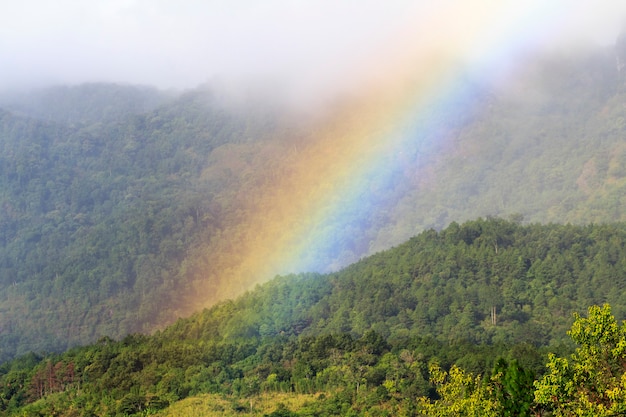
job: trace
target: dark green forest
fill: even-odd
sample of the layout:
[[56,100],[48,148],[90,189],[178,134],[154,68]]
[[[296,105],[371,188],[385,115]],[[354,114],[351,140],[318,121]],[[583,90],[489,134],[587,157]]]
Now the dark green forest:
[[[392,249],[367,258],[336,273],[295,275],[275,278],[234,300],[222,302],[151,335],[131,334],[117,341],[105,337],[93,344],[57,354],[27,354],[0,366],[0,408],[5,415],[148,415],[163,412],[185,398],[210,394],[226,400],[224,412],[260,414],[253,403],[265,395],[317,395],[314,402],[274,411],[289,416],[364,415],[441,415],[447,407],[494,407],[494,413],[467,415],[530,415],[531,410],[566,414],[581,406],[571,391],[571,405],[550,403],[551,378],[556,377],[563,361],[585,364],[593,376],[605,371],[597,356],[605,352],[610,363],[606,376],[623,373],[623,350],[626,345],[626,327],[616,325],[625,315],[626,224],[620,223],[587,226],[522,224],[493,217],[449,226],[441,231],[429,230]],[[610,390],[611,407],[624,407],[618,378],[597,389]],[[559,374],[561,379],[581,382],[590,376],[583,374]],[[608,303],[603,308],[590,308],[586,319],[587,305]]]
[[[275,178],[289,174],[298,153],[316,131],[313,123],[295,123],[284,109],[252,102],[238,106],[226,105],[208,84],[182,93],[166,93],[147,87],[89,84],[71,87],[58,87],[0,98],[0,361],[30,352],[57,352],[106,337],[118,339],[135,332],[149,333],[216,302],[243,293],[257,278],[235,284],[227,292],[220,273],[232,266],[223,254],[234,251],[248,239],[244,221],[256,208],[253,203]],[[454,106],[454,114],[431,114],[436,128],[429,133],[436,149],[406,149],[395,182],[378,191],[379,211],[374,210],[365,222],[336,225],[343,246],[319,255],[319,273],[330,265],[342,266],[398,244],[422,232],[485,216],[518,217],[527,222],[583,224],[626,221],[623,206],[626,183],[624,133],[626,116],[624,78],[615,64],[618,51],[611,48],[529,59],[510,82],[491,85],[468,82],[468,94]],[[454,318],[439,326],[460,328],[457,337],[480,342],[511,341],[515,336],[501,334],[500,328],[482,331],[491,307],[495,307],[502,327],[512,319],[539,344],[564,335],[573,303],[578,310],[598,301],[597,292],[617,297],[621,292],[605,292],[606,275],[584,278],[600,282],[590,292],[562,284],[570,272],[547,263],[532,282],[533,295],[524,296],[527,287],[507,289],[521,298],[513,303],[473,289],[471,284],[455,290],[476,301],[480,308],[454,306]],[[360,321],[376,323],[375,330],[387,337],[426,332],[429,320],[442,321],[441,307],[449,304],[426,286],[413,299],[387,307],[399,316],[399,324],[376,317],[355,317],[347,306],[340,310],[330,298],[325,308],[338,314],[316,321],[313,325],[341,332],[348,322],[361,331]],[[528,321],[528,304],[557,313],[547,327]],[[429,307],[410,314],[405,310],[428,298]],[[504,272],[497,269],[487,285],[498,286]],[[568,291],[558,306],[553,298],[560,291]],[[459,325],[457,319],[474,320],[475,325]],[[395,330],[404,320],[413,323],[404,330]],[[354,277],[355,295],[362,284]],[[460,278],[452,268],[447,276]],[[587,265],[569,265],[584,271]],[[392,290],[380,288],[380,297]],[[612,305],[621,314],[619,302]]]

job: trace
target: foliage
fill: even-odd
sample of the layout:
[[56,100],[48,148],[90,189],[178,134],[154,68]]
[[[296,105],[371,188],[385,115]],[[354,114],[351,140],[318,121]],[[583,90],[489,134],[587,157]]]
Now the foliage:
[[[227,113],[212,101],[208,93],[199,90],[166,102],[151,89],[102,85],[86,85],[81,87],[55,89],[41,93],[39,99],[28,99],[15,105],[15,113],[0,110],[0,318],[0,361],[30,351],[60,351],[74,345],[92,342],[103,336],[122,337],[130,332],[154,330],[170,322],[182,312],[173,313],[194,292],[199,266],[184,259],[199,252],[212,253],[220,240],[217,229],[231,227],[236,220],[222,217],[222,201],[229,198],[233,178],[216,183],[223,171],[201,177],[207,168],[207,159],[216,149],[248,142],[249,152],[255,152],[253,142],[261,139],[270,116]],[[56,103],[46,114],[39,100]],[[248,129],[255,131],[254,138],[241,136]],[[188,314],[198,306],[189,302]],[[24,113],[50,120],[26,117]]]
[[[580,262],[589,264],[597,256],[592,248],[596,244],[605,249],[604,237],[614,237],[606,226],[524,226],[492,218],[453,226],[439,233],[427,232],[402,246],[373,257],[339,273],[324,275],[312,274],[277,278],[232,301],[224,302],[149,336],[134,333],[118,341],[103,337],[97,343],[58,354],[38,355],[31,354],[0,366],[0,415],[141,415],[178,410],[180,400],[196,401],[207,393],[223,398],[212,405],[211,412],[281,415],[509,415],[522,416],[537,412],[553,412],[557,415],[613,415],[624,407],[624,352],[626,327],[617,325],[609,307],[590,307],[588,319],[575,315],[569,335],[578,347],[567,359],[556,354],[570,354],[566,347],[511,343],[462,341],[445,333],[458,329],[432,329],[444,337],[411,334],[410,321],[405,322],[405,332],[391,331],[391,323],[399,321],[399,313],[383,315],[384,321],[371,321],[371,311],[385,311],[390,300],[399,306],[403,301],[395,291],[397,285],[404,297],[415,291],[399,284],[394,273],[377,275],[373,272],[399,262],[405,252],[437,254],[435,243],[448,242],[447,250],[463,264],[489,258],[498,244],[497,263],[506,272],[507,258],[520,268],[532,270],[535,260],[519,263],[519,254],[510,258],[507,254],[523,239],[528,251],[542,252],[566,237],[590,246],[576,247],[585,253]],[[388,291],[383,298],[370,297],[366,313],[358,306],[352,310],[358,322],[346,317],[345,330],[336,331],[322,323],[332,323],[336,313],[327,301],[340,290],[348,304],[356,287],[351,285],[354,271],[362,271],[361,296],[366,298],[384,283]],[[281,394],[314,400],[278,407],[261,406],[264,397]],[[495,323],[489,318],[487,329],[501,326],[503,335],[520,325],[519,321],[507,325],[508,317],[502,313]],[[478,257],[465,259],[452,249],[460,244]],[[419,273],[411,279],[419,282],[427,274],[420,263],[409,263]],[[550,239],[544,248],[534,234]],[[560,243],[562,254],[568,254],[568,246]],[[458,271],[447,279],[453,284]],[[430,259],[432,265],[439,264],[436,256]],[[533,374],[540,376],[533,387]],[[388,256],[390,264],[381,261]]]
[[502,360],[497,363],[490,381],[482,381],[480,376],[475,376],[454,366],[447,373],[435,364],[431,366],[431,380],[435,384],[439,398],[433,401],[424,397],[420,398],[420,413],[427,415],[506,415],[522,416],[539,415],[570,416],[611,416],[622,415],[626,409],[625,383],[626,379],[626,351],[626,321],[620,327],[611,312],[610,305],[589,307],[587,319],[575,314],[575,320],[568,334],[578,346],[568,359],[550,353],[546,364],[547,372],[533,383],[531,375],[514,361],[509,364]]
[[626,323],[619,325],[612,314],[610,306],[606,303],[603,307],[593,306],[589,308],[588,317],[584,318],[577,315],[569,334],[578,346],[569,359],[550,354],[547,365],[548,371],[536,384],[535,398],[538,403],[547,405],[558,416],[611,416],[623,414],[626,410]]
[[432,403],[422,397],[419,404],[420,415],[433,416],[477,416],[495,417],[500,415],[499,405],[495,400],[490,386],[484,385],[481,376],[475,377],[454,366],[447,372],[443,371],[437,364],[430,365],[431,382],[435,385],[440,398]]
[[522,417],[531,415],[531,410],[533,403],[533,390],[534,377],[530,370],[522,368],[515,358],[509,365],[504,359],[500,359],[496,364],[492,378],[494,385],[495,398],[500,406],[500,415],[509,417],[516,416]]
[[349,331],[361,334],[370,329],[377,330],[386,337],[400,339],[412,336],[430,336],[449,343],[520,343],[525,342],[537,345],[568,343],[565,333],[571,322],[571,314],[593,304],[609,300],[617,311],[623,314],[623,279],[626,275],[625,253],[626,231],[623,224],[579,226],[567,225],[523,225],[495,218],[471,221],[461,225],[454,223],[440,232],[426,231],[394,249],[374,255],[327,278],[332,290],[327,292],[311,310],[311,332],[334,332]]

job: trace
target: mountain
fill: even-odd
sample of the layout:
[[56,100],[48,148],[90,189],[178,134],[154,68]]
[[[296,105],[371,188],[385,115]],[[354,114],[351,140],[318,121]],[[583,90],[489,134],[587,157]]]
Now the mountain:
[[154,87],[121,85],[105,83],[90,83],[77,86],[59,86],[35,90],[24,93],[7,94],[0,98],[0,107],[15,113],[30,116],[38,119],[68,124],[87,124],[118,121],[125,119],[128,115],[145,113],[155,109],[176,95],[160,91]]
[[177,405],[178,401],[194,395],[215,396],[192,399],[198,408],[221,403],[221,413],[254,411],[260,395],[301,395],[309,397],[297,407],[315,415],[344,415],[350,410],[357,415],[373,409],[404,410],[416,405],[420,396],[435,397],[429,379],[429,366],[436,362],[445,370],[456,364],[469,372],[486,376],[505,359],[538,376],[546,372],[546,352],[570,353],[574,346],[565,333],[574,321],[573,313],[586,310],[585,304],[610,301],[617,317],[625,317],[626,223],[582,226],[566,225],[526,225],[495,218],[453,224],[439,232],[430,229],[396,247],[367,258],[336,273],[277,277],[234,300],[224,301],[149,336],[134,333],[118,341],[103,337],[97,343],[58,354],[41,355],[30,354],[0,366],[0,410],[7,415],[138,415]]
[[[483,216],[520,217],[528,222],[585,224],[626,220],[622,202],[626,185],[623,102],[626,98],[624,70],[619,65],[623,42],[614,49],[592,49],[574,54],[531,57],[507,79],[478,84],[469,76],[455,102],[447,107],[413,115],[430,129],[408,133],[416,138],[384,164],[395,168],[383,179],[376,171],[356,178],[343,169],[348,155],[359,161],[359,141],[341,141],[368,129],[366,113],[350,99],[331,103],[311,117],[271,104],[257,98],[232,104],[209,85],[174,95],[143,87],[96,84],[56,88],[0,99],[0,358],[4,360],[29,352],[59,351],[106,336],[118,338],[133,332],[149,333],[216,302],[240,294],[280,272],[336,271],[367,255],[395,246],[419,233]],[[282,264],[281,254],[292,249],[303,254]],[[358,191],[332,187],[359,182]],[[468,337],[475,338],[476,329],[467,328]]]
[[[264,116],[228,113],[212,105],[210,95],[198,91],[184,95],[168,105],[147,114],[127,114],[120,120],[90,123],[88,115],[78,123],[67,124],[3,110],[1,114],[0,199],[0,235],[2,246],[0,253],[2,329],[0,336],[1,358],[28,351],[63,350],[69,346],[94,340],[103,335],[120,336],[129,332],[153,329],[177,317],[172,307],[185,282],[177,282],[176,275],[186,254],[202,238],[210,237],[223,219],[214,218],[211,213],[221,209],[213,194],[227,193],[233,179],[205,175],[204,182],[199,179],[210,153],[219,146],[253,148],[255,139],[241,134],[248,128],[261,136],[266,129]],[[108,95],[103,99],[92,99],[98,103],[107,103]],[[82,94],[71,94],[69,102]],[[141,95],[145,90],[139,89],[134,94]]]

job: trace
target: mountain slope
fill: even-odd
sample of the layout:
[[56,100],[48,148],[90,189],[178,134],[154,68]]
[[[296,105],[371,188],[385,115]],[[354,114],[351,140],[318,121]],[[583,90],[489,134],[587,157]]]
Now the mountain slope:
[[[439,232],[429,230],[394,248],[374,255],[333,274],[281,278],[256,289],[237,302],[238,309],[230,302],[167,329],[183,339],[203,333],[194,326],[222,329],[211,335],[211,340],[232,339],[248,340],[261,337],[303,333],[309,335],[347,332],[360,336],[372,330],[392,340],[410,337],[431,337],[445,342],[468,341],[475,343],[531,343],[538,346],[558,343],[567,339],[565,332],[570,326],[573,312],[585,310],[588,305],[610,302],[618,318],[626,316],[626,306],[623,302],[626,289],[626,226],[622,223],[583,226],[563,225],[527,225],[494,218],[451,225]],[[208,325],[206,319],[221,309],[219,322]],[[496,314],[495,320],[491,314],[494,307]]]
[[404,181],[398,181],[397,186],[406,188],[389,215],[390,227],[382,228],[373,244],[378,251],[407,238],[428,227],[440,228],[453,221],[459,222],[486,215],[505,216],[521,213],[527,221],[581,223],[624,220],[624,212],[616,204],[625,180],[619,171],[624,135],[622,102],[626,99],[623,76],[616,69],[614,52],[610,50],[597,50],[592,52],[539,58],[518,69],[514,76],[497,84],[485,86],[470,121],[448,135],[437,158],[426,162],[426,166],[407,164]]
[[206,158],[217,147],[255,141],[255,137],[244,139],[240,131],[250,128],[261,137],[266,119],[227,113],[211,105],[210,95],[198,92],[181,97],[171,104],[146,115],[130,115],[120,121],[72,126],[20,116],[3,111],[0,162],[1,210],[0,293],[2,313],[1,351],[4,358],[31,350],[61,350],[77,343],[92,341],[103,335],[120,336],[132,331],[147,330],[171,321],[176,313],[160,309],[164,302],[171,307],[177,302],[174,295],[181,292],[176,277],[185,253],[201,235],[211,235],[220,225],[210,210],[219,210],[219,204],[213,201],[214,194],[227,191],[233,179],[208,177],[209,184],[199,183],[197,178],[206,166]]
[[[276,219],[310,195],[325,195],[326,179],[314,180],[313,189],[298,189],[296,182],[293,194],[277,189],[280,180],[309,169],[308,156],[325,124],[350,119],[357,125],[361,119],[349,102],[325,109],[330,118],[291,120],[292,113],[254,101],[237,106],[225,103],[207,86],[172,97],[149,89],[101,85],[53,89],[37,100],[0,111],[0,359],[32,351],[57,351],[107,335],[116,338],[135,331],[150,332],[223,299],[238,295],[258,282],[271,278],[250,268],[237,271],[268,231],[280,236],[299,226],[298,220],[263,229],[271,213]],[[424,230],[489,215],[521,215],[526,221],[582,224],[626,220],[622,204],[626,179],[624,168],[625,100],[624,76],[615,65],[615,51],[602,49],[573,55],[533,57],[508,80],[479,85],[468,82],[465,98],[452,106],[453,114],[435,109],[427,116],[433,128],[421,144],[403,151],[394,161],[398,171],[388,183],[375,178],[360,178],[368,195],[354,208],[359,216],[347,216],[313,226],[313,234],[333,237],[333,244],[316,251],[312,244],[307,250],[318,273],[340,268],[366,255],[397,245]],[[322,203],[342,205],[346,195],[332,195]],[[334,155],[340,169],[343,155],[331,147],[320,151]],[[300,236],[299,242],[314,241],[312,236]],[[264,266],[261,255],[256,266]]]
[[478,220],[459,225],[455,223],[440,232],[428,231],[391,250],[372,256],[339,272],[326,275],[302,275],[276,278],[233,301],[223,302],[188,319],[183,319],[153,336],[131,335],[116,343],[107,337],[92,345],[45,357],[30,355],[5,364],[0,369],[0,409],[9,415],[23,412],[67,415],[79,413],[141,414],[147,407],[155,411],[190,395],[202,393],[221,393],[235,408],[246,405],[261,392],[327,393],[333,397],[318,399],[319,413],[345,414],[346,410],[330,412],[330,407],[355,407],[368,410],[389,400],[395,405],[429,394],[428,365],[433,359],[445,367],[455,363],[472,372],[488,374],[500,356],[517,360],[520,365],[537,373],[543,372],[545,346],[560,352],[572,349],[564,330],[570,327],[580,304],[612,301],[618,319],[625,316],[626,223],[590,226],[536,225],[524,226],[498,219]]

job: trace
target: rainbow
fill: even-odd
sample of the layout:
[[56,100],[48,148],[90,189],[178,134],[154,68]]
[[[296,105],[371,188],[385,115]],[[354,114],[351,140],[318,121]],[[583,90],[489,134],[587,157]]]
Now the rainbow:
[[[473,1],[444,1],[438,6],[421,5],[402,22],[383,50],[372,51],[370,62],[359,62],[358,80],[348,100],[330,106],[323,121],[310,128],[306,136],[284,151],[281,166],[272,168],[281,174],[248,201],[250,210],[240,224],[235,257],[227,261],[209,260],[203,278],[207,286],[197,293],[204,304],[235,295],[280,273],[335,270],[374,248],[370,242],[353,242],[356,231],[368,229],[376,218],[385,215],[385,208],[398,197],[385,192],[393,184],[406,176],[403,159],[426,158],[434,152],[444,152],[450,141],[438,128],[437,119],[463,105],[474,92],[465,82],[467,77],[494,82],[513,76],[516,66],[528,51],[556,33],[576,7],[559,1],[529,1],[477,0]],[[338,248],[352,248],[343,254]]]

